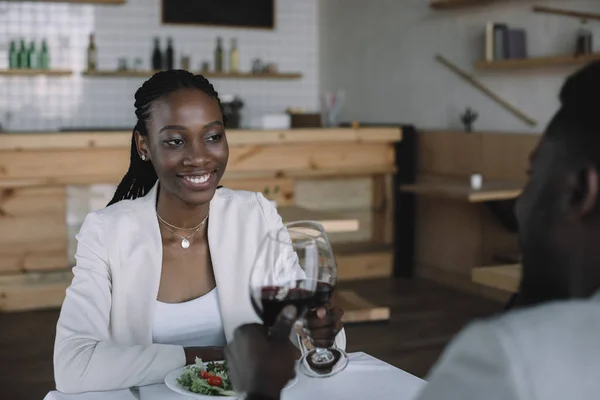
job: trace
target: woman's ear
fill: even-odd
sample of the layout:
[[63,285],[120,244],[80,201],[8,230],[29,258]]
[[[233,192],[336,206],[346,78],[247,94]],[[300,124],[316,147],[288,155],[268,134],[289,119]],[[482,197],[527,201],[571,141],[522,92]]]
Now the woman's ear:
[[141,159],[145,161],[150,159],[150,155],[148,143],[147,136],[143,136],[137,129],[134,133],[135,137],[136,145],[138,153]]

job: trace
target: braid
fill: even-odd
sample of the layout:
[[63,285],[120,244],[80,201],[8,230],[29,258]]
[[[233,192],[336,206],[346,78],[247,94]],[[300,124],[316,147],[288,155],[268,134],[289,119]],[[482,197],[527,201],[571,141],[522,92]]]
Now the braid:
[[195,75],[185,70],[170,70],[156,73],[139,88],[135,94],[135,111],[137,122],[133,130],[131,144],[130,165],[127,172],[119,184],[109,206],[122,200],[129,199],[134,199],[145,196],[155,184],[158,178],[151,161],[143,161],[139,155],[135,139],[136,130],[143,136],[148,136],[147,122],[150,118],[153,102],[169,94],[181,89],[198,89],[218,101],[223,117],[226,126],[226,120],[218,94],[211,83],[203,75]]

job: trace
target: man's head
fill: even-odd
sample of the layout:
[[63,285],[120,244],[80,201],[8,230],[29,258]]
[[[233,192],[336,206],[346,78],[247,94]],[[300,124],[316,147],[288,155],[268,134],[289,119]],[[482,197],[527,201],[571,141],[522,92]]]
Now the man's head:
[[561,107],[550,123],[531,157],[529,182],[517,204],[516,212],[519,223],[519,239],[523,254],[524,269],[520,292],[526,304],[575,297],[587,297],[600,287],[600,103],[597,99],[600,89],[600,63],[595,63],[584,68],[567,79],[560,93]]

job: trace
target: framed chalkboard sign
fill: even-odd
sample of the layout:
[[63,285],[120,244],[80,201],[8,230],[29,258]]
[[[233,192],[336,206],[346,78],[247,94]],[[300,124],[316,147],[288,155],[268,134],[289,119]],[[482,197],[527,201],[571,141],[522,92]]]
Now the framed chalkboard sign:
[[212,25],[217,26],[243,27],[250,28],[271,29],[275,28],[275,0],[162,0],[162,19],[164,24]]

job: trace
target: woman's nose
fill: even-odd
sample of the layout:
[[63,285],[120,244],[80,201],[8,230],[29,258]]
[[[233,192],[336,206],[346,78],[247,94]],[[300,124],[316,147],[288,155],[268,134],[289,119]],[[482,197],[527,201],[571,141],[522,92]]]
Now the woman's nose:
[[210,159],[207,149],[206,145],[203,143],[192,142],[186,150],[186,154],[183,161],[184,165],[192,166],[203,165]]

